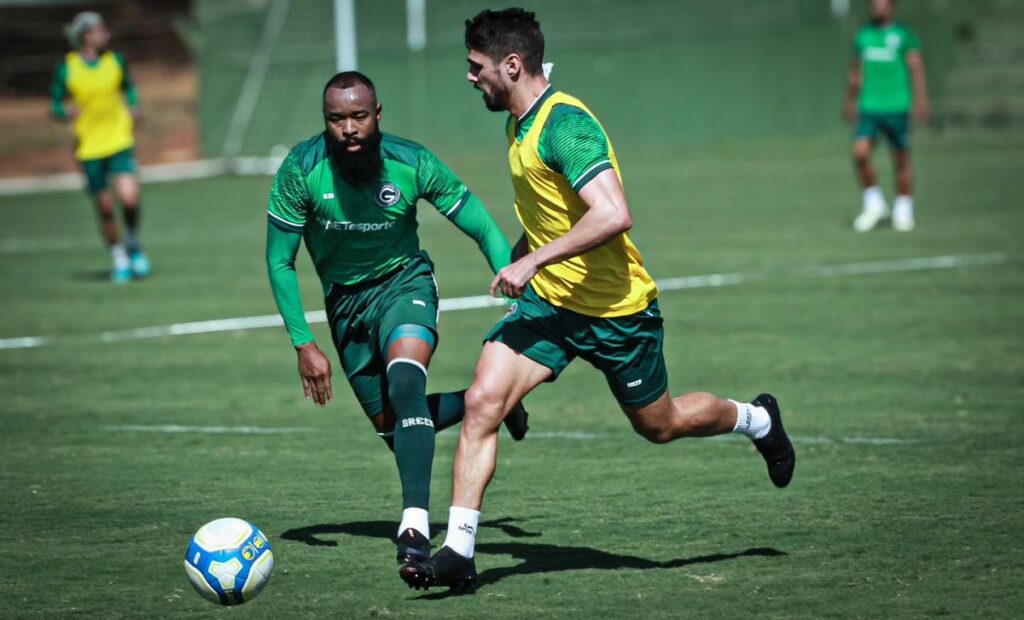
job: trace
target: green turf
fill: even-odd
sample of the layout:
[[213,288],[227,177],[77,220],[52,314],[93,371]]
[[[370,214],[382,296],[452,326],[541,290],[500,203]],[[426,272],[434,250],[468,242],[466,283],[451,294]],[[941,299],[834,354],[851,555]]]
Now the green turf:
[[[153,279],[118,288],[103,281],[108,264],[84,198],[76,193],[0,199],[0,295],[4,299],[0,337],[64,336],[54,347],[0,351],[0,598],[4,617],[174,617],[216,613],[247,617],[801,617],[1015,617],[1024,612],[1022,461],[1024,382],[1024,265],[1020,257],[1022,144],[1019,140],[923,141],[919,159],[919,229],[910,235],[884,230],[860,237],[848,229],[858,203],[842,135],[828,142],[670,152],[620,152],[635,220],[634,236],[655,277],[754,271],[774,274],[752,284],[662,294],[672,390],[706,389],[746,399],[767,388],[779,396],[800,457],[795,480],[786,491],[771,488],[757,453],[743,439],[695,440],[654,447],[632,434],[597,373],[580,361],[529,398],[533,437],[518,445],[502,438],[498,472],[488,494],[478,548],[482,587],[470,598],[411,592],[398,578],[390,540],[399,512],[399,488],[391,456],[373,433],[343,382],[336,382],[337,400],[323,412],[303,400],[286,334],[280,328],[102,344],[100,331],[274,312],[261,258],[267,178],[221,179],[144,187],[145,235],[154,265]],[[269,535],[276,560],[275,575],[261,597],[235,611],[221,611],[193,594],[180,564],[190,534],[204,522],[227,514],[251,519]],[[486,265],[468,241],[428,207],[421,213],[423,243],[436,259],[442,297],[482,294],[488,280]],[[497,308],[442,314],[440,348],[431,371],[431,389],[453,389],[468,383],[481,336],[502,312]],[[787,276],[800,266],[994,251],[1009,257],[1003,265],[813,280]],[[501,148],[450,162],[491,206],[507,233],[515,230]],[[110,426],[134,424],[315,428],[315,432],[280,435],[115,432]],[[442,541],[455,435],[439,438],[434,483],[435,545]],[[321,308],[308,259],[299,266],[309,309]],[[844,437],[897,440],[881,445],[845,442]],[[553,436],[553,432],[584,433],[584,440]]]

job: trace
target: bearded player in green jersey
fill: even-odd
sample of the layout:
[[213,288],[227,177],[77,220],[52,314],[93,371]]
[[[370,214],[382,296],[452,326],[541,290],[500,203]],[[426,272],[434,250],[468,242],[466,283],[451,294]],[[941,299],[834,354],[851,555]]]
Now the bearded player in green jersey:
[[[325,131],[295,146],[276,174],[270,195],[266,254],[271,288],[298,357],[298,367],[306,397],[323,407],[332,399],[331,364],[318,348],[304,316],[294,264],[300,242],[303,238],[322,283],[332,336],[348,381],[373,426],[394,453],[403,489],[403,514],[396,541],[399,563],[426,559],[430,552],[428,509],[435,433],[460,421],[464,413],[464,392],[425,394],[428,366],[437,341],[438,297],[431,260],[418,246],[416,202],[424,198],[478,244],[494,273],[510,263],[511,247],[480,202],[447,166],[421,145],[379,131],[381,109],[373,83],[361,73],[350,71],[333,76],[322,93]],[[527,413],[519,404],[506,426],[514,439],[521,440],[527,430]]]
[[910,110],[917,122],[926,121],[929,111],[924,65],[917,36],[903,25],[893,20],[895,0],[870,0],[870,22],[859,30],[854,39],[855,58],[851,64],[847,93],[843,108],[844,117],[855,124],[853,154],[858,178],[863,189],[862,211],[854,221],[854,229],[859,232],[871,231],[890,213],[870,160],[874,145],[879,134],[885,135],[891,148],[895,168],[897,193],[892,212],[892,225],[895,230],[906,232],[913,230],[915,224],[912,191],[912,174],[910,162]]

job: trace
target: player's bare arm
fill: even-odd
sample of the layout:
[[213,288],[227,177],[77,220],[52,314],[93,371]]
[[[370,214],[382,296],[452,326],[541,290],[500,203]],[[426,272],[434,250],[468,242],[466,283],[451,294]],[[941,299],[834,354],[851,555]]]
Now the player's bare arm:
[[856,59],[851,62],[848,73],[847,88],[843,103],[841,114],[844,121],[853,123],[856,119],[857,113],[857,101],[860,91],[862,83],[862,67],[859,59]]
[[577,256],[606,243],[618,235],[630,229],[632,225],[632,217],[617,175],[613,169],[608,169],[597,175],[579,191],[579,195],[588,209],[586,213],[565,235],[537,249],[498,272],[491,285],[491,295],[499,291],[512,298],[520,297],[526,285],[541,268]]
[[923,58],[922,54],[917,50],[912,50],[906,53],[906,63],[911,79],[913,91],[913,115],[915,120],[919,122],[923,122],[927,120],[930,114],[930,105],[928,97],[926,77]]

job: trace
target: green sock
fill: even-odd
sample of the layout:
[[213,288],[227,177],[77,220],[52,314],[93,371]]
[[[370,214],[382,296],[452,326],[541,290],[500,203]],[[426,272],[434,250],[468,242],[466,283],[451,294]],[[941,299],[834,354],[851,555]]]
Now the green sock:
[[458,423],[463,419],[465,412],[465,405],[464,398],[466,390],[462,390],[458,392],[427,394],[427,404],[430,414],[435,426],[435,432],[439,432]]
[[403,491],[403,508],[429,508],[431,470],[434,452],[434,424],[427,406],[425,369],[414,361],[400,358],[391,362],[387,370],[388,388],[388,397],[396,418],[394,437],[394,451]]

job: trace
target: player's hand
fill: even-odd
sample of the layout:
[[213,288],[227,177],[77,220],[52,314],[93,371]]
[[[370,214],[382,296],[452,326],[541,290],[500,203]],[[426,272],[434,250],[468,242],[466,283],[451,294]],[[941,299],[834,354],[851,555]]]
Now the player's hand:
[[848,123],[853,123],[856,119],[857,114],[855,103],[846,99],[842,107],[841,116],[844,121]]
[[930,106],[928,101],[915,101],[913,108],[913,117],[916,122],[923,123],[929,119],[931,111],[930,110]]
[[323,407],[333,399],[331,383],[332,372],[330,363],[326,356],[319,350],[315,342],[296,346],[298,357],[298,370],[303,383],[304,393],[307,399],[312,398],[317,405]]
[[499,291],[507,297],[515,299],[520,297],[529,281],[536,275],[538,269],[531,253],[500,270],[492,281],[490,288],[490,296],[495,296]]

